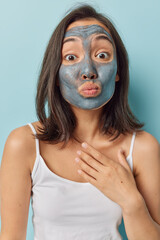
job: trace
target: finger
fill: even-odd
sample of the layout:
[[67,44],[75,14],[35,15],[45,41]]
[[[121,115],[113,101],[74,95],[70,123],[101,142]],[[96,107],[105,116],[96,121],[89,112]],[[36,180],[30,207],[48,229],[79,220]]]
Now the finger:
[[84,150],[84,151],[90,155],[103,165],[107,166],[106,165],[108,164],[112,166],[115,166],[115,162],[107,157],[105,156],[94,148],[87,143],[85,141],[83,144],[82,142],[82,146]]
[[84,161],[90,166],[94,169],[99,172],[101,171],[103,165],[98,161],[94,158],[89,155],[89,154],[79,150],[78,152],[77,150],[77,153],[83,161]]
[[130,171],[131,171],[130,167],[128,163],[124,154],[124,150],[122,149],[121,148],[118,152],[118,159],[121,165],[126,169]]
[[75,160],[81,168],[83,170],[88,174],[96,179],[97,179],[97,176],[98,172],[86,163],[82,160],[79,158],[75,158]]
[[79,168],[77,172],[88,182],[95,186],[96,186],[97,181],[95,180],[97,179],[95,179],[82,170],[80,169]]

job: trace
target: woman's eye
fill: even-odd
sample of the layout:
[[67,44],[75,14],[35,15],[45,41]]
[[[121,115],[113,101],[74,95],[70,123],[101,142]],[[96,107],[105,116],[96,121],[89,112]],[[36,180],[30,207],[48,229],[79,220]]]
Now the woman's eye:
[[107,59],[109,56],[109,54],[105,52],[102,52],[98,54],[95,56],[101,59]]
[[76,59],[77,57],[74,55],[70,55],[72,54],[65,56],[65,59],[69,61],[72,61]]

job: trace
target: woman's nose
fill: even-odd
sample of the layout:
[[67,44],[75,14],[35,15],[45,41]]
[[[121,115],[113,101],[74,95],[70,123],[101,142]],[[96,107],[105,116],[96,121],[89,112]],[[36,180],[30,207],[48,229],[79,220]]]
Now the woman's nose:
[[92,79],[96,79],[98,76],[96,69],[96,67],[95,67],[93,62],[88,59],[86,59],[88,60],[83,63],[83,67],[81,73],[81,79],[84,80]]
[[95,79],[97,78],[97,75],[95,73],[89,72],[91,73],[83,73],[81,76],[82,80]]

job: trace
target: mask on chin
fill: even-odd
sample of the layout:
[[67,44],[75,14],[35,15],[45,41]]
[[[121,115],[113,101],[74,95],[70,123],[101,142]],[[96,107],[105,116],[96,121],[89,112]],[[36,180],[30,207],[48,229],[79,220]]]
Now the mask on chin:
[[[84,26],[80,26],[74,27],[67,31],[64,38],[73,37],[79,37],[82,41],[84,56],[81,61],[77,61],[74,59],[74,55],[71,54],[66,57],[69,63],[65,64],[62,63],[59,70],[59,85],[61,93],[64,99],[69,103],[79,108],[88,110],[92,109],[96,109],[101,107],[107,103],[112,97],[114,93],[115,89],[115,82],[117,71],[117,65],[116,54],[113,41],[109,33],[102,27],[98,25],[88,25]],[[112,60],[108,61],[104,58],[108,57],[104,51],[100,52],[94,59],[91,56],[92,36],[99,36],[105,36],[101,38],[105,41],[109,40],[113,47],[113,55]]]

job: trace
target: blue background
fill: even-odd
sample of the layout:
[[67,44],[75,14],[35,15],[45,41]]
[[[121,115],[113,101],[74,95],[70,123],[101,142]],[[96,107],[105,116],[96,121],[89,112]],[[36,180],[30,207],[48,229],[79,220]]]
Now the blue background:
[[[36,84],[44,52],[50,37],[54,29],[69,8],[75,5],[75,1],[67,0],[52,1],[50,0],[17,0],[11,1],[7,0],[1,1],[0,2],[0,134],[0,158],[1,158],[5,142],[8,135],[13,129],[36,120],[35,106]],[[140,121],[145,122],[144,130],[150,133],[160,141],[160,112],[159,108],[160,98],[160,66],[159,62],[160,48],[160,33],[159,29],[160,21],[160,13],[159,15],[160,4],[159,0],[145,1],[147,0],[136,0],[132,1],[124,0],[98,0],[85,2],[91,4],[98,10],[108,15],[113,21],[128,51],[130,62],[130,77],[129,100],[131,108]],[[32,212],[30,207],[28,223],[27,240],[33,239],[33,229],[31,220]],[[123,224],[120,228],[124,240],[126,239]],[[83,3],[81,0],[77,2]]]

